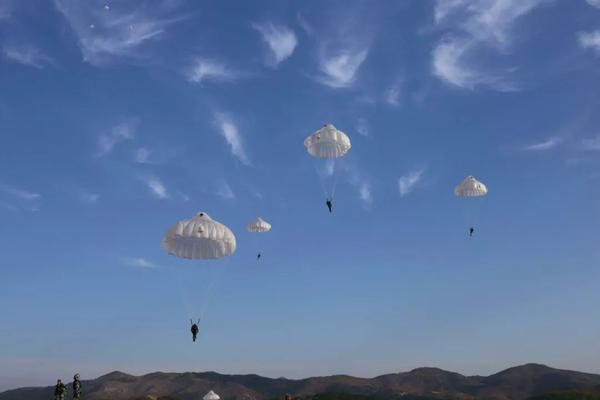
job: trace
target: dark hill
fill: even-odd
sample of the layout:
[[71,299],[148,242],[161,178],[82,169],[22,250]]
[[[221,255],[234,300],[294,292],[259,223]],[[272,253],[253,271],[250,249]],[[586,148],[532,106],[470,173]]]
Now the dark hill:
[[[475,376],[470,377],[436,368],[420,368],[407,372],[383,375],[370,379],[341,375],[294,380],[282,378],[274,379],[253,375],[225,375],[213,372],[162,373],[158,372],[140,376],[135,376],[116,371],[92,380],[83,381],[85,400],[154,400],[167,398],[181,400],[198,400],[211,389],[220,394],[223,400],[243,399],[252,400],[267,400],[280,398],[287,393],[302,399],[322,400],[333,399],[363,400],[372,399],[388,400],[399,399],[459,399],[524,400],[534,397],[538,399],[559,399],[560,395],[572,395],[576,393],[597,394],[600,383],[600,375],[556,369],[537,364],[529,364],[505,370],[487,377]],[[52,387],[16,389],[0,393],[0,400],[44,400],[52,398]]]

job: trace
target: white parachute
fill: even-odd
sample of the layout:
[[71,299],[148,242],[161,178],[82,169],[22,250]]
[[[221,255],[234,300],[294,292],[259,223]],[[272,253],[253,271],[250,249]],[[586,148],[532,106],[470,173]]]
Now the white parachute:
[[210,390],[203,398],[203,400],[220,400],[220,396],[217,394],[212,390]]
[[189,259],[217,259],[229,256],[235,252],[236,246],[236,239],[232,231],[226,226],[210,218],[206,213],[200,212],[193,219],[180,221],[169,229],[164,236],[162,243],[164,249],[170,254],[179,257]]
[[349,137],[344,133],[336,128],[333,124],[327,124],[306,138],[304,144],[309,154],[318,159],[334,159],[342,157],[351,149],[351,143]]
[[247,229],[249,232],[256,233],[262,233],[269,232],[271,229],[271,224],[259,217],[253,221],[249,224],[248,223]]
[[478,197],[485,196],[488,191],[486,185],[476,179],[472,176],[468,176],[454,188],[454,194],[459,197]]

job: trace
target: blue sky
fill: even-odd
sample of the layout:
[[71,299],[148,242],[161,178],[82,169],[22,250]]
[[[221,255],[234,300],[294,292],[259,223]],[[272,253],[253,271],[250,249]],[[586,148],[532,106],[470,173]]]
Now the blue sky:
[[[87,379],[115,369],[131,372],[205,370],[293,377],[338,373],[366,376],[432,365],[467,374],[488,374],[519,363],[534,362],[600,373],[599,265],[600,167],[600,3],[596,0],[494,0],[245,2],[0,0],[0,286],[0,388],[45,384],[80,372]],[[215,262],[191,262],[170,257],[160,247],[162,235],[176,221],[190,217],[203,210],[235,231],[239,247],[231,258]],[[326,211],[319,175],[324,167],[306,154],[302,139],[329,121],[349,135],[354,146],[339,165],[333,215]],[[453,196],[453,186],[472,173],[490,188],[483,201],[461,201]],[[271,233],[258,237],[245,232],[245,225],[259,215],[274,225]],[[188,318],[203,314],[199,343],[190,342]],[[477,226],[474,239],[466,238],[470,224]],[[257,248],[264,254],[260,263],[254,262]]]

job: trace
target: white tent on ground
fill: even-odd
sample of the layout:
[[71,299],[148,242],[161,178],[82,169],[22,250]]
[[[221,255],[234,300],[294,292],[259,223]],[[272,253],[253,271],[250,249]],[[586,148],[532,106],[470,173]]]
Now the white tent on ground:
[[220,396],[217,394],[212,390],[210,390],[203,398],[203,400],[220,400]]

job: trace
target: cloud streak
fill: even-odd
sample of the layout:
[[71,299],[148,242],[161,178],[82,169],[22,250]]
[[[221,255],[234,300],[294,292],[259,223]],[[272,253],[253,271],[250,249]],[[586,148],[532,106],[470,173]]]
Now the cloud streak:
[[581,141],[581,148],[586,151],[600,151],[600,135],[597,136],[593,138],[591,138],[585,139]]
[[225,113],[215,114],[215,122],[219,130],[220,135],[225,139],[230,148],[231,152],[243,165],[250,166],[251,164],[243,145],[243,141],[236,125],[230,115]]
[[333,51],[322,51],[318,61],[321,74],[318,77],[318,81],[332,88],[344,88],[351,87],[355,82],[358,71],[361,66],[366,59],[368,52],[367,48],[359,49],[341,49]]
[[600,9],[600,0],[586,0],[586,1],[589,5],[593,7],[598,8]]
[[111,153],[118,144],[124,141],[131,140],[135,137],[136,128],[138,124],[137,120],[132,119],[123,122],[113,127],[109,133],[102,134],[98,139],[96,157],[102,157]]
[[[13,210],[23,210],[31,212],[35,212],[40,210],[40,204],[41,196],[38,192],[33,192],[16,187],[0,183],[0,193],[3,193],[11,199],[7,201],[0,201],[2,208]],[[18,207],[11,203],[18,202]]]
[[240,74],[219,61],[202,58],[197,57],[193,64],[184,74],[189,82],[201,84],[208,81],[217,82],[231,82],[239,78]]
[[277,67],[282,62],[291,56],[298,44],[298,40],[293,30],[283,25],[275,25],[272,23],[265,23],[263,24],[252,24],[253,28],[259,32],[263,40],[268,46],[270,50],[270,59],[266,61],[271,65]]
[[366,119],[364,118],[359,118],[357,122],[356,130],[360,135],[365,137],[370,136],[370,133],[368,124]]
[[437,0],[434,11],[434,20],[436,25],[453,27],[459,34],[446,35],[441,39],[432,51],[432,74],[449,85],[460,88],[472,90],[477,87],[482,86],[501,91],[510,91],[517,90],[516,86],[505,78],[506,71],[491,71],[477,62],[481,57],[477,56],[481,50],[493,49],[502,54],[506,53],[511,40],[510,33],[516,21],[544,2],[544,0]]
[[140,147],[142,148],[137,149],[134,155],[134,159],[136,163],[143,164],[150,164],[150,156],[152,152],[148,149],[144,147]]
[[232,189],[227,182],[221,182],[218,187],[217,190],[217,195],[224,199],[229,200],[235,199],[235,195]]
[[10,195],[21,200],[29,201],[38,200],[41,198],[40,193],[32,192],[8,185],[0,184],[0,191]]
[[43,69],[45,66],[54,64],[54,61],[49,57],[36,48],[31,46],[7,46],[9,45],[3,47],[3,56],[7,59],[14,62],[39,69]]
[[550,138],[546,140],[526,146],[521,149],[524,151],[547,151],[557,147],[562,141],[558,138],[554,137]]
[[404,197],[408,195],[413,192],[422,179],[424,172],[422,169],[411,171],[407,174],[402,176],[398,179],[398,184],[400,196]]
[[122,261],[125,266],[139,268],[144,268],[151,269],[158,268],[158,265],[155,264],[149,261],[144,258],[138,257],[134,257],[136,258],[124,258]]
[[384,98],[385,103],[392,106],[399,106],[400,104],[401,96],[401,92],[402,86],[401,82],[397,82],[391,86],[385,91]]
[[146,180],[146,184],[152,193],[154,195],[159,199],[164,199],[168,198],[168,194],[167,190],[165,186],[160,179],[159,179],[155,177],[151,177]]
[[130,58],[136,58],[140,56],[140,48],[160,38],[170,24],[182,19],[164,16],[171,11],[172,2],[166,2],[162,5],[157,5],[153,7],[134,7],[131,3],[123,2],[118,6],[106,8],[99,6],[95,6],[76,0],[54,0],[55,8],[61,13],[76,35],[84,60],[92,65],[100,66],[116,59]]
[[600,30],[596,30],[589,32],[580,32],[578,35],[578,42],[581,48],[593,50],[595,52],[600,55]]

